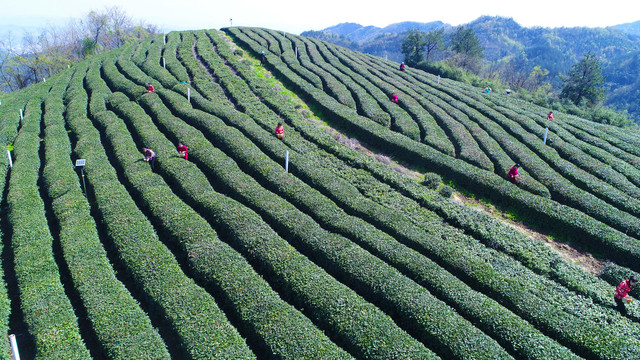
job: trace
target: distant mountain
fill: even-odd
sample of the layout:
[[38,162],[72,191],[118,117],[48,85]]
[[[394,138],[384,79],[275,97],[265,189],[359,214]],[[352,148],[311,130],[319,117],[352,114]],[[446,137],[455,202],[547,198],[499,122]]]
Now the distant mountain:
[[[383,28],[372,26],[364,26],[354,23],[342,23],[325,29],[320,32],[328,33],[344,37],[352,41],[362,43],[374,40],[375,39],[386,34],[401,34],[412,29],[417,29],[426,32],[441,28],[449,28],[453,26],[439,21],[426,23],[416,22],[404,22],[392,24]],[[300,35],[306,36],[304,32]]]
[[630,34],[628,35],[640,36],[640,21],[635,21],[637,22],[628,23],[617,25],[610,27],[625,33]]

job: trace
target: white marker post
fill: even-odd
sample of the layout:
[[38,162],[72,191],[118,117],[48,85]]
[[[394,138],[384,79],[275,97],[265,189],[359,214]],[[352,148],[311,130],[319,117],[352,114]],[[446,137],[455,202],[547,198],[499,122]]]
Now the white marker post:
[[298,57],[298,48],[296,45],[295,50],[295,55],[297,59]]
[[166,70],[166,61],[165,57],[162,58],[163,66]]
[[285,172],[288,172],[289,154],[289,151],[286,151],[285,168]]
[[23,119],[23,111],[21,108],[19,111],[20,113],[20,118],[22,122]]
[[190,88],[188,88],[187,94],[188,102],[190,102]]
[[75,163],[75,166],[80,168],[81,172],[82,181],[83,185],[83,188],[85,196],[87,196],[85,181],[84,176],[83,169],[86,163],[86,160],[84,159],[77,159]]
[[20,358],[17,344],[14,333],[9,336],[10,341],[14,360],[20,360]]
[[163,34],[163,45],[166,45],[166,34]]
[[440,75],[438,75],[437,82],[439,85],[440,83]]
[[543,139],[544,144],[546,144],[548,132],[548,127],[545,128],[544,137],[544,141]]
[[43,82],[46,82],[46,78],[43,77]]
[[12,168],[12,161],[11,154],[9,150],[7,150],[8,159],[10,168]]

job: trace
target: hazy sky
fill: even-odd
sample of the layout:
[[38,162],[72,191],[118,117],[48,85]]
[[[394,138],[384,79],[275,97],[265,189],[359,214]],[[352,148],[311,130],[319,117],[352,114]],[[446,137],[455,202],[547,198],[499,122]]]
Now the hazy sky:
[[133,18],[160,26],[162,30],[187,30],[221,28],[229,25],[232,18],[234,25],[264,27],[298,34],[306,30],[319,30],[344,22],[353,22],[381,27],[403,21],[429,22],[438,20],[454,25],[467,23],[483,15],[511,17],[522,26],[563,27],[585,26],[602,27],[640,20],[638,0],[610,0],[604,2],[600,0],[537,0],[524,2],[516,0],[408,0],[360,1],[339,0],[309,1],[277,0],[215,0],[211,1],[197,0],[176,1],[171,0],[0,0],[0,25],[23,25],[34,26],[59,25],[71,18],[81,18],[91,10],[114,6],[118,6]]

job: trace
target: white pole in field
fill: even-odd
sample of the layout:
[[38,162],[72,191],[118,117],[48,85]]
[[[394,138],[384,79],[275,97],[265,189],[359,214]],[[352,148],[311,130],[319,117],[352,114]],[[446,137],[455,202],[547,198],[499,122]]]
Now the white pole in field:
[[289,154],[289,151],[286,151],[285,169],[285,172],[288,172]]
[[190,89],[189,87],[187,92],[188,102],[190,102]]
[[296,45],[295,50],[295,55],[297,59],[298,57],[298,48]]
[[545,128],[544,137],[544,144],[546,144],[547,137],[548,133],[548,127]]
[[163,34],[163,45],[166,45],[166,34]]
[[11,154],[9,150],[7,150],[8,159],[10,168],[12,168],[12,161]]
[[17,343],[14,334],[10,334],[9,337],[10,341],[14,360],[20,360]]
[[166,60],[164,56],[162,59],[163,63],[163,66],[166,70]]
[[20,118],[22,122],[23,119],[23,113],[22,109],[18,110],[20,111]]
[[43,78],[43,82],[46,82],[46,78],[44,76]]
[[440,75],[438,75],[437,82],[439,85],[440,83]]

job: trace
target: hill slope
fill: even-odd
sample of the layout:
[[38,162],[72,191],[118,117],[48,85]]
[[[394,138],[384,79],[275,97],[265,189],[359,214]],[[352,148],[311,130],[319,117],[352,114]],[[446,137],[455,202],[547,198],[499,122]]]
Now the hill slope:
[[[565,261],[547,246],[482,213],[456,204],[445,186],[438,192],[399,172],[391,162],[365,152],[358,143],[422,172],[436,172],[447,181],[506,204],[541,228],[561,234],[602,257],[638,270],[640,227],[637,199],[640,164],[636,136],[560,113],[552,123],[544,123],[545,110],[494,93],[487,97],[475,89],[411,69],[400,73],[394,63],[307,38],[256,28],[230,28],[219,31],[174,32],[92,58],[44,83],[6,97],[0,107],[0,134],[13,143],[14,168],[7,169],[3,237],[7,294],[0,293],[0,309],[7,332],[24,329],[20,345],[26,357],[121,358],[301,358],[434,359],[439,358],[616,359],[640,349],[640,326],[612,308],[612,285]],[[514,186],[505,175],[514,162],[522,164],[522,181]],[[153,148],[158,161],[142,162],[141,148]],[[188,161],[177,155],[175,145],[180,141],[189,148]],[[277,139],[272,131],[278,122],[285,124],[285,138]],[[72,167],[78,157],[87,160],[82,172]],[[550,127],[546,145],[541,141],[545,126]],[[638,317],[638,304],[631,303],[631,314]],[[400,96],[397,104],[388,100],[392,93]],[[265,51],[264,67],[257,59]],[[150,81],[156,92],[145,90]]]
[[[622,110],[627,109],[637,121],[639,114],[635,101],[631,100],[638,88],[636,67],[630,69],[628,59],[637,56],[640,52],[640,38],[633,31],[635,23],[603,28],[576,27],[572,28],[529,28],[521,26],[511,18],[484,16],[464,25],[474,30],[485,50],[483,54],[486,63],[495,70],[496,66],[514,60],[513,67],[527,75],[537,65],[549,71],[547,79],[557,88],[562,85],[560,75],[566,75],[573,64],[577,63],[588,52],[594,53],[602,63],[607,85],[612,93],[606,104]],[[442,27],[448,35],[455,27],[438,22],[424,23],[401,22],[383,28],[367,27],[351,23],[338,25],[319,31],[302,32],[303,35],[325,40],[363,52],[397,61],[405,60],[400,46],[403,39],[403,33],[414,27],[426,32]],[[334,37],[327,37],[323,34],[330,34]],[[628,77],[633,77],[633,81],[629,82]]]

